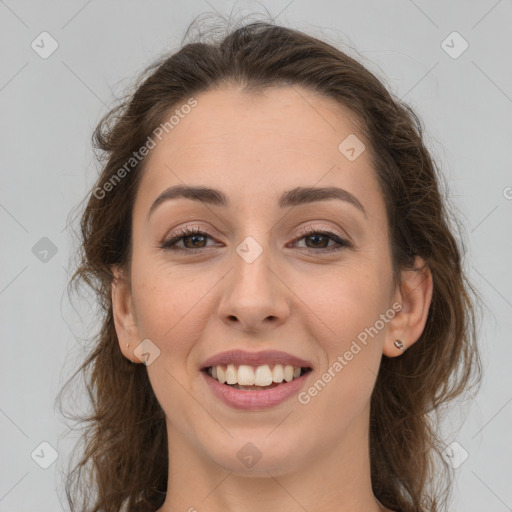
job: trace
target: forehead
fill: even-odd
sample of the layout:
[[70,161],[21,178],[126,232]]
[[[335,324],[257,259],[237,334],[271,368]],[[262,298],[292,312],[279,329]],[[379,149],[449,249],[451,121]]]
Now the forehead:
[[[146,165],[140,185],[136,204],[147,203],[166,188],[174,184],[204,185],[222,189],[233,199],[232,204],[247,204],[247,199],[260,201],[261,208],[269,198],[275,198],[283,190],[299,186],[342,186],[354,194],[379,193],[370,161],[369,146],[358,126],[358,119],[350,109],[333,100],[298,86],[272,87],[258,94],[244,92],[234,87],[223,87],[194,96],[198,103],[186,114],[182,114],[169,132],[164,134],[146,158]],[[367,148],[354,160],[348,159],[339,147],[344,140],[358,140]],[[168,118],[181,106],[177,105],[164,119]]]

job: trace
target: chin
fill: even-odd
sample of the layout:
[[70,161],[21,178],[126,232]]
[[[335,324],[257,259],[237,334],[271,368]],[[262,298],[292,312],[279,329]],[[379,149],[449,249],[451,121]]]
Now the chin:
[[[283,443],[283,436],[278,436],[275,432],[269,435],[269,430],[265,429],[261,436],[251,436],[249,433],[231,438],[225,443],[217,443],[213,452],[206,447],[205,451],[209,453],[213,462],[238,476],[259,477],[267,478],[294,472],[301,464],[301,460],[298,460],[299,453],[297,449],[302,443],[294,443],[288,438],[288,443]],[[304,454],[302,449],[300,455]]]

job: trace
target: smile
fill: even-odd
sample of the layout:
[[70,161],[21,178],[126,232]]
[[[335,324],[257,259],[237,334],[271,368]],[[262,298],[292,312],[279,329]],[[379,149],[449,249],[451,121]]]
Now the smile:
[[[201,371],[212,393],[219,399],[231,407],[238,409],[262,409],[278,405],[299,392],[312,372],[310,368],[300,368],[294,369],[290,366],[292,373],[290,379],[290,369],[286,370],[282,365],[273,365],[272,374],[276,373],[278,381],[281,373],[287,373],[288,379],[282,377],[280,381],[267,384],[269,376],[269,365],[262,365],[267,368],[261,371],[266,375],[266,380],[261,382],[266,385],[260,386],[256,384],[240,385],[238,375],[234,373],[235,365],[227,365],[223,376],[225,383],[220,382],[219,377],[218,367],[209,367]],[[242,382],[246,382],[245,378],[247,369],[242,368]],[[216,377],[213,376],[213,368],[217,368]],[[229,382],[225,380],[226,372],[230,378]],[[220,367],[222,372],[225,367]]]

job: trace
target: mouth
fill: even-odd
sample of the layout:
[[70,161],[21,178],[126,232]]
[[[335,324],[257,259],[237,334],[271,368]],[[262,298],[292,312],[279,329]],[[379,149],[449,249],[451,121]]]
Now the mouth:
[[[212,395],[233,409],[244,410],[260,411],[283,404],[299,393],[307,384],[309,379],[313,372],[311,367],[296,367],[290,374],[291,365],[286,371],[285,379],[281,377],[282,368],[275,368],[280,365],[263,365],[267,366],[256,375],[254,384],[248,384],[248,378],[251,374],[247,368],[242,368],[240,375],[242,384],[239,383],[232,368],[222,367],[206,367],[201,370],[208,388]],[[269,366],[272,366],[272,379],[280,380],[280,382],[269,382]]]
[[280,365],[268,365],[273,376],[271,384],[262,384],[261,379],[259,384],[255,383],[249,383],[255,379],[240,379],[242,384],[239,383],[239,379],[236,370],[233,373],[233,368],[227,368],[234,365],[224,365],[215,367],[209,366],[201,369],[208,377],[223,385],[234,389],[253,392],[270,389],[285,385],[290,382],[295,381],[312,371],[312,367],[305,367],[295,368],[293,374],[288,370],[275,367]]

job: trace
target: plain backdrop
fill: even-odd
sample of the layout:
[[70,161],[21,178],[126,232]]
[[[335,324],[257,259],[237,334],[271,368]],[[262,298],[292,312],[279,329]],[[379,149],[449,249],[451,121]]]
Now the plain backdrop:
[[94,304],[72,308],[65,293],[74,242],[67,222],[70,211],[83,199],[98,173],[90,141],[93,128],[139,73],[164,52],[176,50],[194,16],[208,12],[227,17],[268,11],[278,23],[304,30],[348,51],[376,73],[394,93],[410,103],[426,125],[426,139],[448,182],[450,197],[467,232],[465,266],[486,304],[479,337],[486,374],[477,400],[463,406],[452,405],[444,431],[446,446],[452,445],[459,460],[451,512],[504,512],[512,509],[512,388],[511,384],[512,274],[510,267],[512,248],[512,175],[511,171],[512,123],[512,2],[487,0],[478,1],[374,0],[367,1],[285,0],[254,2],[213,0],[87,1],[28,1],[0,0],[0,30],[2,61],[0,71],[1,145],[0,218],[1,233],[0,278],[1,345],[0,446],[0,512],[49,512],[68,510],[62,489],[61,473],[75,441],[53,404],[58,391],[81,360]]

